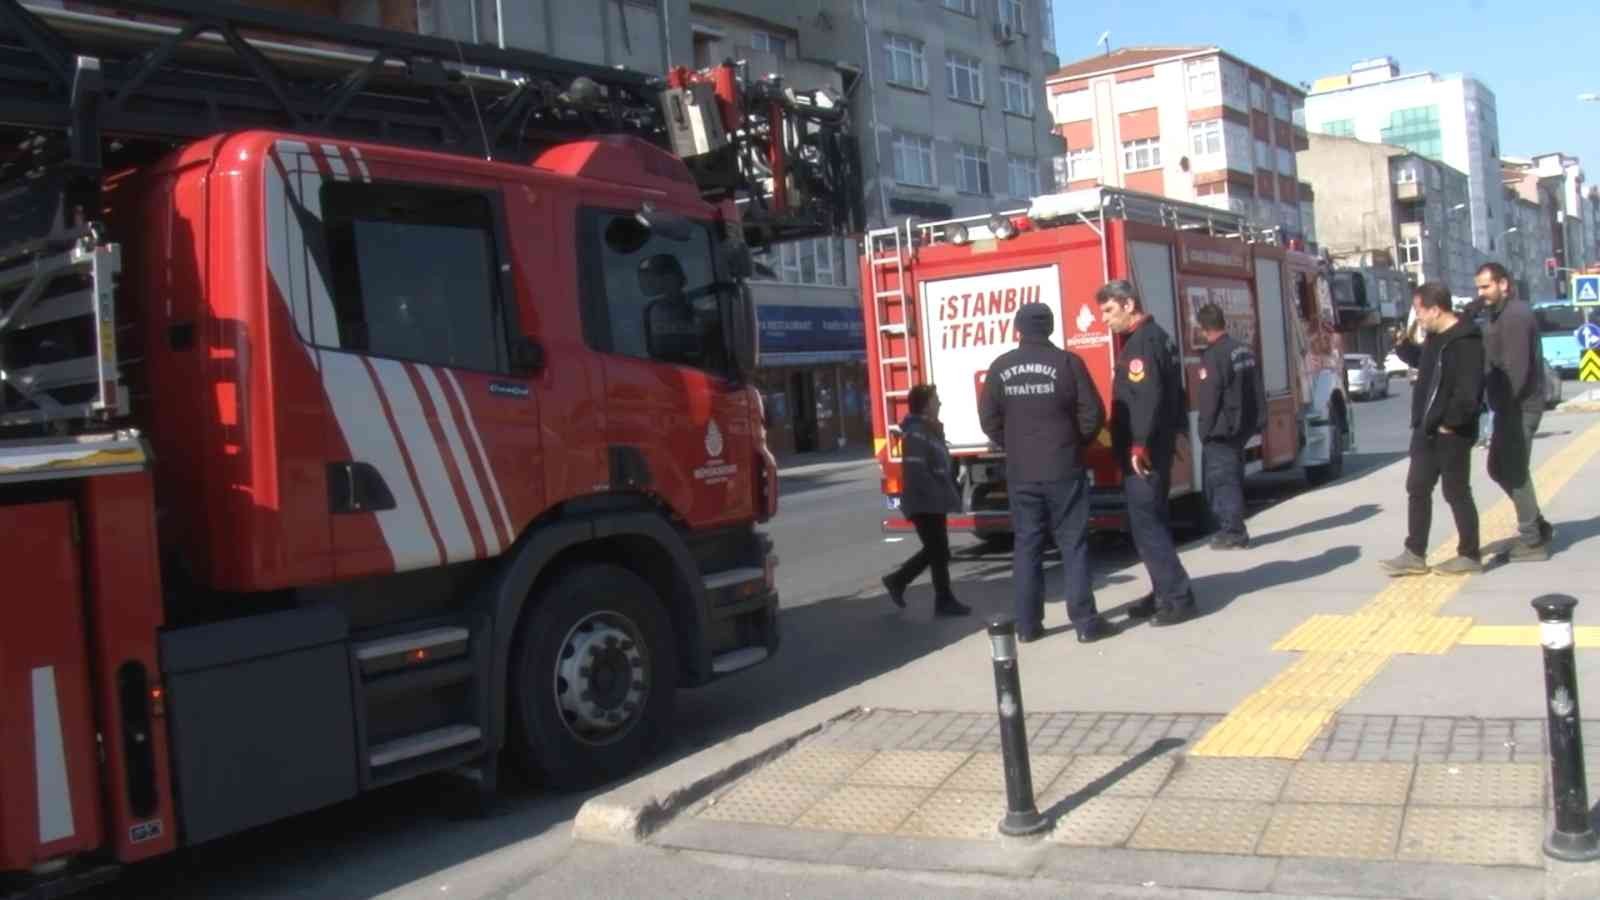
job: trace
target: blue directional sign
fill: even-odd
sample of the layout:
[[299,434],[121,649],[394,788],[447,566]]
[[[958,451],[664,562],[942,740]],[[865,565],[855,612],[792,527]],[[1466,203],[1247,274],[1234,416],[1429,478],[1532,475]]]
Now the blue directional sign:
[[1582,350],[1600,349],[1600,326],[1592,322],[1588,322],[1576,329],[1575,334]]
[[1600,306],[1600,275],[1575,275],[1572,279],[1572,290],[1571,295],[1575,306]]

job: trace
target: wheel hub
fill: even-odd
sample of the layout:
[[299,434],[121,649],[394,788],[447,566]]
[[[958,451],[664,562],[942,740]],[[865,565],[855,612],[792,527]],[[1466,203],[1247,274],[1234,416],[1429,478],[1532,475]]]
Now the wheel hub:
[[647,659],[635,625],[625,617],[612,612],[591,614],[574,626],[563,642],[554,680],[555,697],[567,728],[579,740],[593,744],[607,743],[627,732],[642,713],[649,688]]

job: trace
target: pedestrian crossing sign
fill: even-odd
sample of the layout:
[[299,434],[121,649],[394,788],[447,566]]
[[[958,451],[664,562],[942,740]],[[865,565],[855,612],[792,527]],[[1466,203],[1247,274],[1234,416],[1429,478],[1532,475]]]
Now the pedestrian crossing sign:
[[1572,279],[1572,290],[1570,295],[1573,299],[1574,305],[1581,306],[1600,306],[1600,275],[1575,275]]

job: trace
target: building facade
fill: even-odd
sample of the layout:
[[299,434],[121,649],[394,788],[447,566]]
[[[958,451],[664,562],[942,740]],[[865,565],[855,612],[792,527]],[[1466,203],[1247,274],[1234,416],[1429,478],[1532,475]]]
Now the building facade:
[[1295,154],[1306,146],[1307,134],[1297,123],[1304,99],[1303,91],[1213,46],[1125,48],[1069,64],[1050,76],[1047,88],[1056,125],[1068,147],[1058,166],[1057,182],[1069,190],[1104,184],[1201,203],[1248,216],[1255,228],[1278,230],[1284,239],[1313,249],[1317,242],[1313,189],[1300,178]]
[[1425,158],[1447,164],[1468,176],[1470,223],[1473,245],[1492,258],[1504,252],[1504,236],[1509,226],[1500,179],[1498,120],[1494,94],[1483,84],[1467,75],[1440,76],[1427,71],[1403,76],[1393,58],[1385,57],[1355,63],[1349,73],[1316,80],[1305,101],[1305,124],[1308,131],[1403,147]]
[[1520,295],[1531,300],[1554,299],[1564,295],[1566,279],[1558,277],[1559,259],[1556,252],[1565,237],[1563,201],[1565,178],[1563,173],[1542,174],[1529,159],[1502,159],[1502,173],[1508,220],[1504,241],[1504,252],[1499,258],[1511,273]]
[[1320,244],[1336,264],[1373,265],[1386,260],[1407,273],[1414,284],[1443,281],[1456,297],[1472,296],[1475,269],[1483,259],[1471,242],[1468,178],[1461,172],[1401,147],[1311,133],[1307,149],[1297,154],[1300,173],[1317,190],[1316,226]]

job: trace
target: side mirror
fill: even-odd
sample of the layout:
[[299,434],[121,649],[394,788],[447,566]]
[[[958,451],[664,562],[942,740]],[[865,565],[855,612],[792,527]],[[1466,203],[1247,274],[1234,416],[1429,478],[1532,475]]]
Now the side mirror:
[[759,329],[755,304],[748,285],[741,281],[729,293],[729,302],[725,304],[725,331],[736,377],[740,382],[746,382],[753,378],[759,364]]
[[636,221],[654,234],[675,242],[687,242],[693,234],[693,227],[687,218],[670,212],[658,210],[651,203],[646,203],[635,217]]
[[545,356],[542,346],[535,338],[522,336],[513,340],[511,347],[511,372],[517,375],[533,375],[545,367]]
[[743,243],[730,243],[723,246],[723,252],[728,276],[732,279],[740,280],[748,278],[754,274],[755,268],[754,258],[748,246]]

